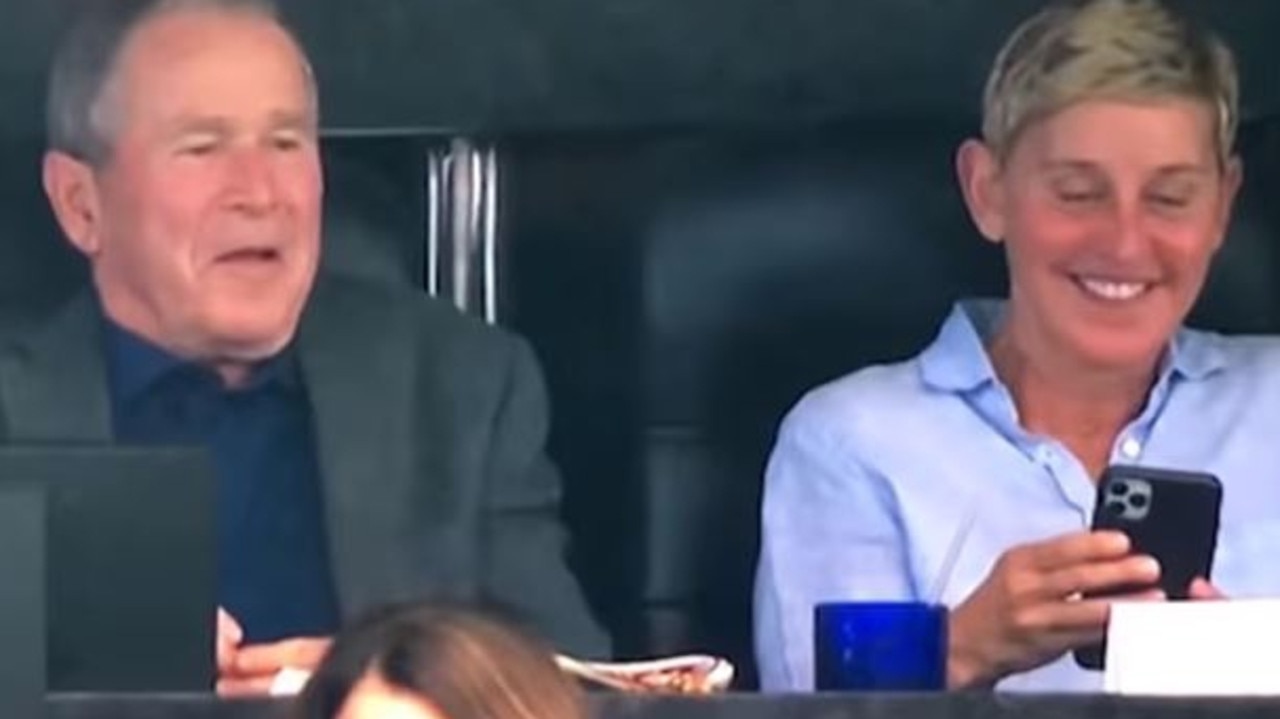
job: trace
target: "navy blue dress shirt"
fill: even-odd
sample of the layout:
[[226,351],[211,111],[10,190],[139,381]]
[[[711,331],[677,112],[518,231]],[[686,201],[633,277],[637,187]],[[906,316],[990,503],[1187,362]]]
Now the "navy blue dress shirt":
[[255,368],[244,388],[226,389],[215,371],[180,359],[107,320],[106,341],[115,440],[123,445],[201,445],[211,451],[217,483],[216,500],[218,602],[240,622],[247,642],[260,642],[296,636],[332,634],[340,621],[330,569],[322,499],[309,402],[295,355],[289,350]]

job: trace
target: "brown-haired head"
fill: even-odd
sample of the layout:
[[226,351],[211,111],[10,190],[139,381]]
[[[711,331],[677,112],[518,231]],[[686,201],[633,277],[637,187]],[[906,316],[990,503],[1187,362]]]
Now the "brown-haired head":
[[552,647],[513,624],[470,608],[434,604],[401,605],[380,611],[341,633],[300,699],[298,719],[334,719],[342,714],[357,685],[367,680],[384,689],[414,696],[447,719],[586,719],[581,688],[557,667]]

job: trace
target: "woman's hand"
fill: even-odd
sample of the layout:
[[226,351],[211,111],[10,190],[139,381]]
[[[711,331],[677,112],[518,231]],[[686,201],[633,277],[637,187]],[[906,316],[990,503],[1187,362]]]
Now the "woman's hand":
[[[1081,599],[1081,594],[1131,586],[1155,586],[1161,571],[1152,557],[1131,555],[1129,539],[1121,532],[1100,531],[1075,533],[1045,541],[1016,547],[1003,554],[982,584],[951,613],[948,664],[948,685],[954,688],[990,684],[1009,674],[1042,666],[1076,647],[1100,641],[1104,636],[1111,598]],[[1124,598],[1163,599],[1161,591],[1152,590]]]

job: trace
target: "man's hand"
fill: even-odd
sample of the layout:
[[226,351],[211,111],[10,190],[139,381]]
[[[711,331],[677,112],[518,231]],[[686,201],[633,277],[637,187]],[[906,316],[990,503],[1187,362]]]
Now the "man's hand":
[[264,696],[268,694],[277,675],[283,669],[288,668],[312,671],[319,665],[330,645],[332,639],[319,637],[289,639],[267,644],[244,646],[236,651],[228,670],[220,673],[217,688],[218,695],[224,697]]
[[312,671],[317,667],[329,648],[331,639],[319,637],[289,639],[267,644],[243,645],[243,633],[240,626],[232,616],[220,608],[217,619],[217,695],[224,697],[241,697],[264,696],[269,693],[277,674],[283,669],[288,668]]
[[[1041,666],[1073,648],[1099,641],[1104,635],[1111,599],[1081,599],[1080,594],[1129,586],[1153,586],[1158,582],[1160,570],[1154,558],[1130,555],[1130,540],[1120,532],[1082,532],[1011,549],[1001,556],[984,582],[951,613],[948,664],[948,685],[955,688],[991,683],[1008,674]],[[1129,598],[1162,599],[1164,594],[1153,589]]]
[[219,676],[229,671],[232,665],[236,651],[243,640],[243,631],[237,621],[220,606],[217,611],[215,652],[217,669]]

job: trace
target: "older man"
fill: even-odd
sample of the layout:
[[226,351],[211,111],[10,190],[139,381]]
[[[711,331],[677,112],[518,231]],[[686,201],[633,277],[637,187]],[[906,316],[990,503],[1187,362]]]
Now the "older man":
[[202,444],[211,448],[218,477],[219,690],[227,694],[262,692],[282,667],[314,665],[343,616],[384,601],[434,595],[512,605],[566,650],[601,655],[609,651],[563,561],[556,474],[541,453],[547,427],[544,391],[534,358],[523,341],[465,318],[417,293],[317,276],[323,175],[317,145],[317,96],[307,60],[268,2],[255,0],[113,0],[99,3],[71,30],[55,59],[50,88],[44,187],[65,236],[89,260],[95,289],[12,342],[0,379],[6,441],[110,441],[133,444]]

